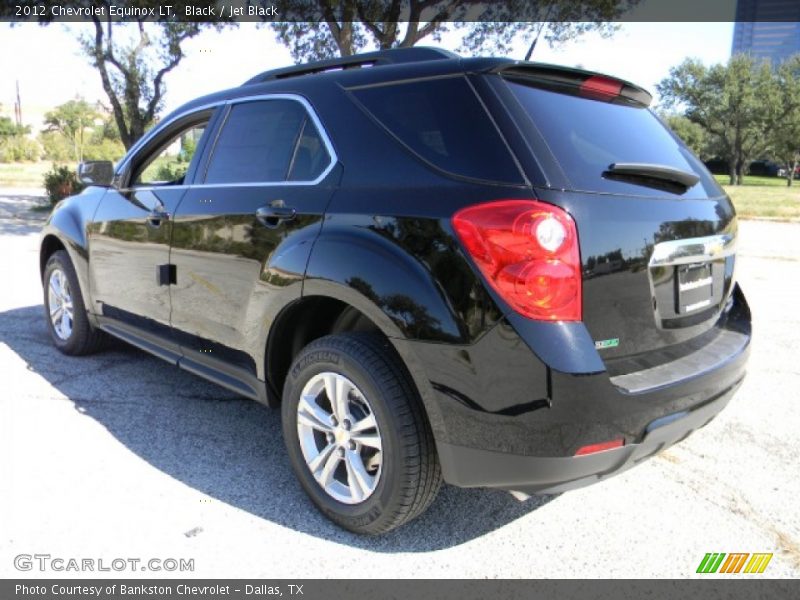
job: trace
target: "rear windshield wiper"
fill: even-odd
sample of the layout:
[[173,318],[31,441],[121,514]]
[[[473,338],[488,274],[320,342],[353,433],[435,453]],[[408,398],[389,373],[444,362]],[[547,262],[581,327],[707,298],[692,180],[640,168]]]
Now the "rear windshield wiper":
[[700,177],[694,173],[678,169],[664,165],[643,163],[612,163],[603,174],[605,178],[627,181],[653,187],[662,187],[666,189],[677,187],[685,191],[699,182]]

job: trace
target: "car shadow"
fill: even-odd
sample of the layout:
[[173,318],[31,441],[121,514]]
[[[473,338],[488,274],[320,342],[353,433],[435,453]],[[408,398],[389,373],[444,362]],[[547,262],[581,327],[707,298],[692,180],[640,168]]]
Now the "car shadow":
[[101,423],[119,442],[160,471],[218,500],[288,528],[335,542],[377,552],[426,552],[459,545],[504,526],[528,514],[552,500],[555,496],[534,497],[521,503],[505,492],[444,486],[435,502],[425,514],[403,527],[381,537],[359,536],[343,531],[317,512],[293,475],[283,444],[279,411],[274,411],[194,376],[121,342],[94,356],[78,358],[63,356],[52,346],[44,321],[42,305],[0,311],[0,342],[6,344],[27,363],[29,370],[44,378],[75,404],[75,409]]

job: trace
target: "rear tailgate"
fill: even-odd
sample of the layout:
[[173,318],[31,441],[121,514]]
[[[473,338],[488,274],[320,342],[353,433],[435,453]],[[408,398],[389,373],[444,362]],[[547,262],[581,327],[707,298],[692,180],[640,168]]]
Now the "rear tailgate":
[[565,208],[577,223],[583,273],[583,320],[611,373],[632,371],[673,360],[705,345],[718,333],[720,318],[733,289],[736,220],[732,204],[701,163],[647,107],[650,95],[629,83],[581,71],[531,65],[514,67],[499,75],[486,76],[487,83],[507,109],[518,130],[508,137],[523,137],[531,166],[528,171],[538,198]]

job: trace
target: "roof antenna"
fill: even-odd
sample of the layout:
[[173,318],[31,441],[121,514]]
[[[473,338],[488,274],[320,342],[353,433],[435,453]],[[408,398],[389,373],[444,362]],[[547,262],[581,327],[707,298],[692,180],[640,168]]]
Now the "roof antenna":
[[529,61],[533,51],[535,48],[538,38],[538,34],[537,36],[533,41],[530,46],[524,58],[525,61]]
[[525,61],[529,61],[532,54],[535,48],[539,38],[544,28],[549,21],[550,15],[552,11],[554,4],[550,3],[544,20],[539,23],[539,27],[537,33],[528,50],[524,58]]

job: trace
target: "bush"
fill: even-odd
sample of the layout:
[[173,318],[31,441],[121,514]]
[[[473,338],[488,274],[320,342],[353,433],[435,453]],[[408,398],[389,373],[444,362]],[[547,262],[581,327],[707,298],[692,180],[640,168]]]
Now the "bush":
[[179,181],[185,175],[188,168],[188,163],[174,162],[172,163],[167,163],[160,165],[156,172],[156,181],[169,182]]
[[85,186],[78,180],[75,172],[69,167],[62,165],[54,165],[51,171],[45,172],[44,185],[49,200],[52,206],[64,198],[79,193]]
[[97,142],[86,145],[83,152],[84,160],[107,160],[115,162],[122,158],[125,153],[125,149],[123,145],[120,141],[108,139],[104,139]]
[[74,149],[72,145],[62,134],[55,132],[44,132],[39,136],[39,140],[43,148],[45,159],[53,161],[71,161],[75,160],[74,155]]
[[0,162],[13,162],[36,161],[40,160],[42,152],[41,146],[34,140],[22,135],[1,137],[0,140]]

